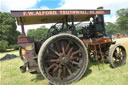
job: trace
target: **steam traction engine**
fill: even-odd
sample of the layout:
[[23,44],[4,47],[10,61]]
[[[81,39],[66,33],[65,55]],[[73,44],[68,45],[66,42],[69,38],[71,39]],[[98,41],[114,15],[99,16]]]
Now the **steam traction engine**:
[[[112,67],[117,67],[125,64],[126,62],[126,49],[121,45],[117,44],[110,48],[111,45],[117,43],[112,41],[111,37],[105,32],[104,21],[104,14],[110,14],[110,10],[106,10],[99,9],[95,10],[29,10],[11,11],[11,15],[15,17],[17,21],[18,25],[21,25],[22,31],[22,37],[18,38],[18,41],[20,49],[19,48],[21,60],[23,60],[24,64],[24,65],[20,67],[21,71],[24,72],[29,71],[27,72],[34,73],[40,73],[53,84],[62,85],[66,85],[78,80],[83,76],[86,71],[88,64],[88,60],[93,61],[97,61],[98,63],[102,61],[104,64],[104,59],[108,57],[110,63]],[[43,40],[39,42],[34,41],[31,37],[26,37],[24,30],[24,25],[35,24],[45,24],[47,23],[55,23],[48,31],[46,39]],[[86,24],[81,24],[80,22],[84,22]]]

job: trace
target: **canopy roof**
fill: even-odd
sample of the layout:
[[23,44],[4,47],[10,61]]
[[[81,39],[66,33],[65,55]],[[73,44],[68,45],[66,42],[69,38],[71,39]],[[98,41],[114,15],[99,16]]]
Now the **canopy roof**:
[[83,9],[79,10],[13,10],[12,9],[11,14],[13,17],[17,17],[16,18],[19,26],[21,23],[20,24],[20,19],[21,17],[25,25],[34,24],[40,24],[51,23],[55,23],[64,22],[65,20],[65,16],[68,15],[68,21],[71,21],[71,15],[75,16],[74,17],[74,22],[81,21],[87,21],[91,18],[89,17],[92,17],[96,15],[110,14],[110,10],[103,10],[99,9],[95,10],[86,10]]

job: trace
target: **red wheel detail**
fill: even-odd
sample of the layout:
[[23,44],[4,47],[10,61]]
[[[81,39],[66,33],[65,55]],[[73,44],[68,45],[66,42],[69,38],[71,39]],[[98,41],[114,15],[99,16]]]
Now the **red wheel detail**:
[[85,71],[87,66],[87,58],[88,60],[87,50],[86,52],[83,44],[80,43],[82,43],[79,39],[75,39],[76,37],[69,36],[69,33],[65,38],[65,35],[61,37],[50,39],[50,42],[47,42],[45,46],[47,47],[43,48],[44,52],[43,50],[43,55],[39,56],[40,60],[38,61],[40,62],[39,65],[41,72],[43,72],[45,77],[52,82],[59,83],[65,82],[65,83],[69,82],[71,83],[73,81],[78,80]]

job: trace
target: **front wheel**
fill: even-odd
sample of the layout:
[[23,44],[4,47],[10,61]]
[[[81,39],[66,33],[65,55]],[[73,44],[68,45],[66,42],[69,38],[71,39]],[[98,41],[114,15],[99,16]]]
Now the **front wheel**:
[[40,52],[39,50],[38,61],[39,68],[43,76],[47,79],[53,84],[62,85],[66,85],[78,80],[83,76],[86,70],[88,63],[88,53],[86,48],[82,41],[77,37],[73,35],[65,33],[60,34],[56,35],[55,35],[46,40],[41,47]]
[[124,46],[119,44],[117,44],[112,47],[111,48],[109,51],[109,61],[111,65],[113,68],[124,65],[126,62],[126,56],[127,58],[126,50]]

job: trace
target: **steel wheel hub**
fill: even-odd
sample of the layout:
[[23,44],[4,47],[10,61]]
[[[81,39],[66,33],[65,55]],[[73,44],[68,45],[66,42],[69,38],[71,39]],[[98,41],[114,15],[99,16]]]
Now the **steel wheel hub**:
[[67,57],[65,54],[63,58],[62,56],[62,62],[63,64],[67,64],[69,61],[68,55]]

